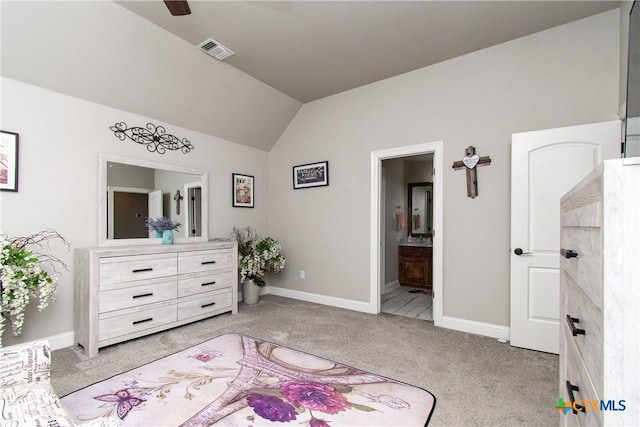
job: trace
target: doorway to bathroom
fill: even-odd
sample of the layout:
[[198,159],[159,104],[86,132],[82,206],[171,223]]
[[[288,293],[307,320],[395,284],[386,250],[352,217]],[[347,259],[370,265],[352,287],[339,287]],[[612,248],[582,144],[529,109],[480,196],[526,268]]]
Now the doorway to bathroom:
[[371,301],[376,313],[383,312],[434,321],[435,326],[440,326],[442,321],[442,172],[443,142],[435,142],[372,152],[371,259]]

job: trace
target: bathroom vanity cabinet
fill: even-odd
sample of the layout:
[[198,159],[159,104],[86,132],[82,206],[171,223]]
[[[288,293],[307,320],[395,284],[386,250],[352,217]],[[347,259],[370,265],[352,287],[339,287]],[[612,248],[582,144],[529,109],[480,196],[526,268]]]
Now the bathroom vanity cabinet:
[[432,288],[432,269],[433,249],[431,246],[412,244],[398,245],[398,279],[400,284],[406,286]]

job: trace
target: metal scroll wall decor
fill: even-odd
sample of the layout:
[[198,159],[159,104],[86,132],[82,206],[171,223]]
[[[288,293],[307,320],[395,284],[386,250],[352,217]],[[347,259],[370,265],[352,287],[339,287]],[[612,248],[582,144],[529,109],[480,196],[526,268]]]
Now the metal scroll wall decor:
[[168,150],[180,150],[185,154],[189,153],[194,147],[188,139],[184,138],[180,139],[174,135],[168,134],[163,126],[159,126],[149,123],[144,127],[132,127],[128,128],[125,122],[120,122],[108,128],[115,133],[113,134],[122,141],[128,138],[139,144],[146,145],[148,151],[163,154]]

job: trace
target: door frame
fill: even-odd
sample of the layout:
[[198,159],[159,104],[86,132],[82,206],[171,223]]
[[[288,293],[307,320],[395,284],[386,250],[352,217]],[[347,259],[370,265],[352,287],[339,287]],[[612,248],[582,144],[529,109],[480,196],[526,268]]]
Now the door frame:
[[382,255],[381,250],[383,231],[383,222],[381,217],[382,185],[382,160],[425,154],[433,154],[433,166],[435,173],[433,179],[434,202],[433,221],[433,317],[435,326],[442,326],[443,252],[443,193],[443,157],[444,141],[432,142],[375,151],[371,153],[371,165],[370,252],[370,301],[369,312],[375,314],[381,313],[381,295],[384,279],[381,273],[384,267],[381,263]]

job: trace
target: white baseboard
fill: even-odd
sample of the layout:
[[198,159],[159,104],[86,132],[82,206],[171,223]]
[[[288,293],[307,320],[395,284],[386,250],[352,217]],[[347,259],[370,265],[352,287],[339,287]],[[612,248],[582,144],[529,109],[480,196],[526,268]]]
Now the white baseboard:
[[41,341],[48,341],[51,350],[55,350],[75,345],[75,333],[72,331],[52,336],[45,337],[35,340],[25,342],[20,344],[26,344],[30,342]]
[[270,294],[325,305],[368,313],[370,313],[370,304],[367,302],[363,302],[339,298],[326,296],[305,292],[270,286],[266,286],[263,294]]
[[510,340],[510,328],[505,326],[498,325],[451,317],[447,316],[442,316],[442,327],[469,333],[486,336],[498,339]]
[[393,282],[387,283],[383,285],[383,293],[388,293],[400,287],[400,284],[398,280],[394,280]]

